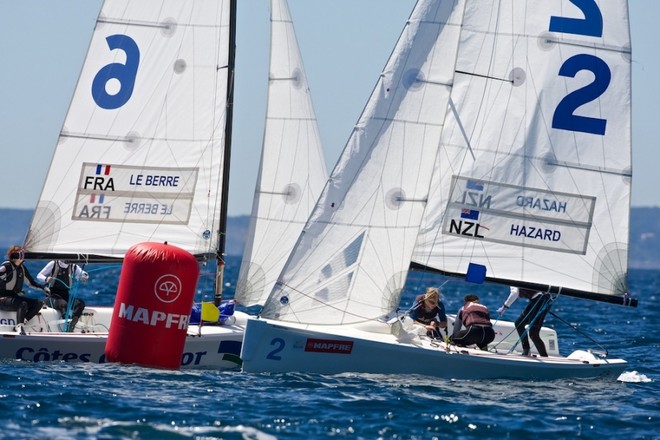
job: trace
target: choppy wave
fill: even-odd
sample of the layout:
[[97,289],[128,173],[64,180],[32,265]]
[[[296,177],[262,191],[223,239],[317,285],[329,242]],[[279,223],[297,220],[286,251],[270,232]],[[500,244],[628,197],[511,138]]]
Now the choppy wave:
[[[330,375],[288,374],[249,374],[211,370],[171,371],[110,364],[29,363],[9,360],[0,363],[0,407],[5,415],[2,438],[159,439],[302,439],[328,437],[366,439],[569,438],[609,438],[653,439],[658,438],[660,349],[658,292],[660,271],[632,272],[631,286],[641,305],[635,309],[560,298],[552,311],[605,348],[611,355],[629,360],[629,368],[616,380],[564,380],[547,382],[446,380],[419,376],[352,374]],[[112,304],[118,271],[107,275],[99,269],[81,291],[88,304]],[[546,324],[556,329],[562,338],[560,349],[564,354],[591,342],[562,322],[548,316]],[[467,288],[451,281],[443,287],[445,304],[450,312],[457,308]],[[485,287],[478,292],[484,303],[495,309],[506,297],[505,288]],[[404,296],[404,305],[428,284],[442,281],[413,279],[411,288]],[[239,262],[228,261],[227,279],[230,295]]]

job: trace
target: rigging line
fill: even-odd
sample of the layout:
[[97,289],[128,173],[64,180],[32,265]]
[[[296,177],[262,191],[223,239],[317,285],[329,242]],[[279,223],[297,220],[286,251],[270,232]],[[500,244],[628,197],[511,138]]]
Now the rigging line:
[[449,105],[451,110],[454,115],[457,124],[463,136],[473,160],[476,161],[476,157],[472,148],[469,138],[461,121],[461,119],[453,101],[450,96],[449,101]]
[[[546,294],[550,296],[549,300],[545,301],[545,302],[542,306],[538,308],[533,318],[526,326],[522,334],[521,334],[516,342],[507,353],[508,354],[512,353],[523,338],[528,337],[529,330],[534,324],[538,318],[546,309],[549,311],[551,304],[555,301],[556,297],[553,297],[548,291],[542,294]],[[513,329],[508,336],[513,333]],[[526,319],[529,314],[524,317]],[[532,313],[531,309],[529,313]],[[530,345],[531,348],[531,342]]]
[[69,297],[67,301],[67,307],[63,319],[65,319],[65,325],[64,330],[68,332],[74,330],[71,327],[71,321],[73,318],[73,309],[78,297],[78,291],[80,283],[80,278],[76,278],[76,268],[80,267],[81,271],[81,277],[85,273],[84,269],[86,264],[84,262],[82,267],[79,266],[74,263],[71,268],[70,274],[72,281],[72,285],[69,291]]
[[602,345],[594,339],[585,333],[580,331],[577,327],[571,324],[560,317],[550,310],[548,313],[550,314],[557,319],[568,326],[581,335],[589,339],[604,351],[605,356],[607,356],[608,352],[608,350]]

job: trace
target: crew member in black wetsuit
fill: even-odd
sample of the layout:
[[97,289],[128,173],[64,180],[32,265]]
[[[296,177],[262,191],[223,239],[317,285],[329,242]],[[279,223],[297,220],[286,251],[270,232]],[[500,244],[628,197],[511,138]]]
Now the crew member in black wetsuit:
[[37,283],[23,264],[24,260],[24,251],[20,246],[14,245],[9,248],[7,255],[10,259],[4,262],[0,268],[0,309],[7,311],[17,311],[17,323],[14,330],[21,333],[24,333],[23,325],[38,314],[43,304],[40,300],[24,297],[23,286],[25,279],[31,287],[41,289],[47,291],[46,286]]
[[523,288],[511,287],[509,296],[502,306],[497,311],[501,315],[516,301],[519,296],[525,298],[529,299],[529,303],[515,321],[515,327],[520,337],[523,350],[522,354],[526,356],[530,355],[530,346],[529,341],[525,332],[525,327],[529,325],[528,333],[541,357],[548,357],[546,348],[543,341],[540,336],[540,332],[546,315],[550,309],[552,299],[550,294]]

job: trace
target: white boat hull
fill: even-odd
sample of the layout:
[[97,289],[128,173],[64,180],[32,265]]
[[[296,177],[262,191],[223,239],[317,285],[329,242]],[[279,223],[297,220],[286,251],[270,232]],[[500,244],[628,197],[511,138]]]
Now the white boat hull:
[[[25,334],[21,334],[13,330],[15,312],[0,312],[0,359],[16,359],[33,362],[52,361],[105,363],[105,348],[112,315],[112,307],[86,308],[74,332],[61,332],[62,322],[58,312],[50,308],[45,308],[24,327]],[[241,344],[248,315],[241,312],[235,312],[224,325],[189,325],[181,364],[181,368],[213,368],[239,370],[241,363],[239,356]]]
[[267,372],[304,372],[324,374],[333,374],[349,372],[383,374],[417,374],[452,379],[490,379],[503,378],[533,380],[548,380],[566,378],[618,377],[628,363],[622,359],[601,359],[588,352],[576,352],[568,357],[553,355],[547,358],[523,356],[517,353],[484,351],[477,349],[450,346],[448,350],[444,342],[432,340],[426,337],[406,338],[396,338],[387,322],[375,324],[370,329],[361,329],[354,326],[303,326],[261,319],[248,319],[241,355],[244,371],[252,373]]

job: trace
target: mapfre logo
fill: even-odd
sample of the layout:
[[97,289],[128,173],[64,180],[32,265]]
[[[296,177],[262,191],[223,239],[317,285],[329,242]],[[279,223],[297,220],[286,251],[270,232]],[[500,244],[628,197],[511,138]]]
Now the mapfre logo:
[[318,339],[308,338],[306,342],[305,349],[306,352],[321,352],[326,353],[347,354],[351,354],[353,347],[353,341]]
[[162,276],[155,282],[154,291],[157,298],[164,303],[172,303],[180,296],[182,289],[182,284],[180,280],[177,276],[171,274],[167,274]]

